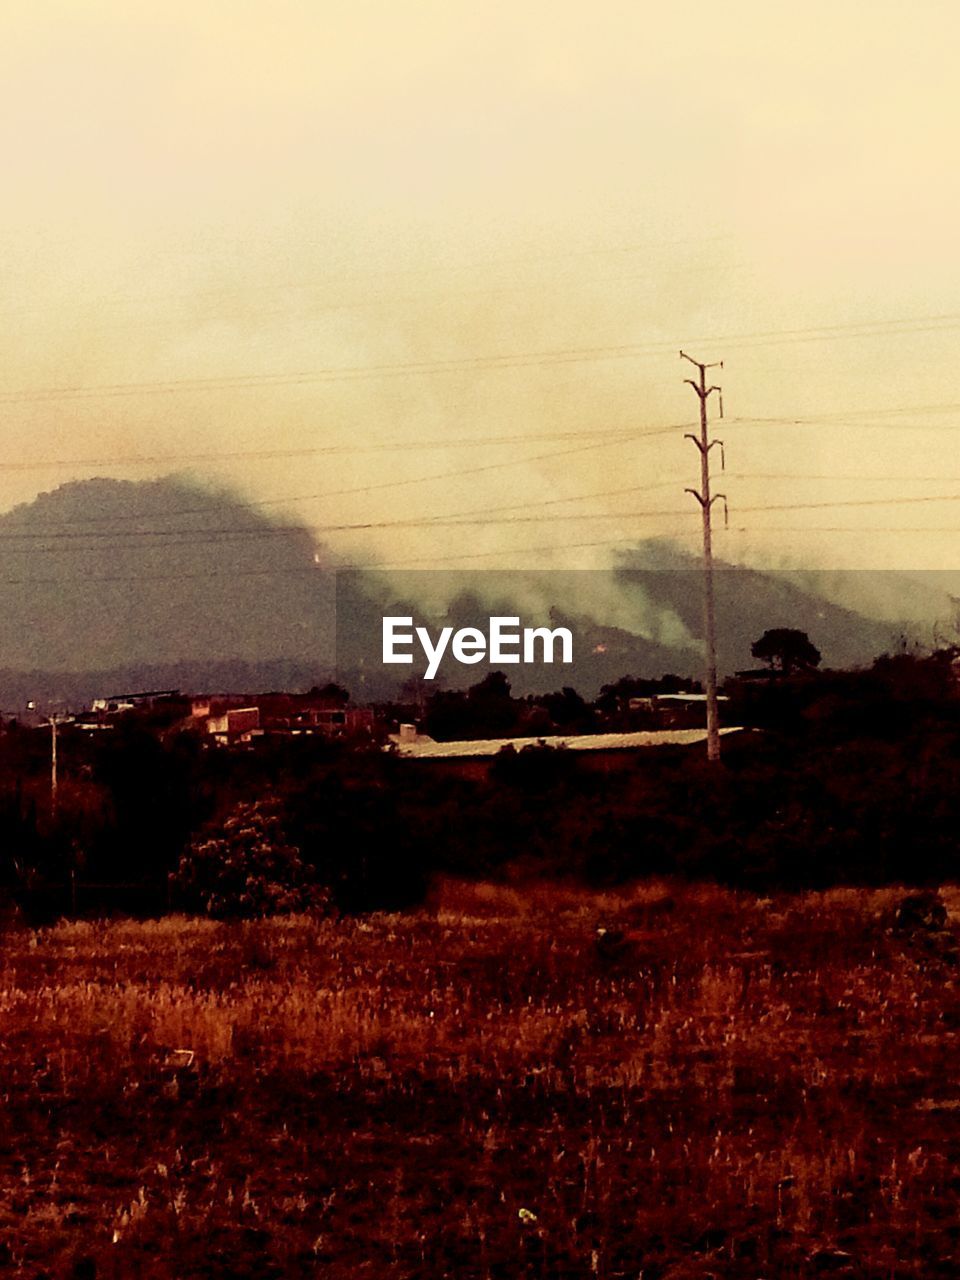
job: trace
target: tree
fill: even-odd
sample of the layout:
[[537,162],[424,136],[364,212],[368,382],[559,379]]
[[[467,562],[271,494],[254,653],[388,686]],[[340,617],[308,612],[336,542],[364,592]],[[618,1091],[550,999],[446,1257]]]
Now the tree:
[[801,671],[811,671],[821,663],[821,654],[804,631],[788,628],[767,629],[751,648],[752,655],[783,675],[788,675]]
[[333,682],[329,682],[321,687],[314,685],[309,692],[310,697],[321,697],[339,704],[346,705],[350,700],[350,693],[345,687]]
[[538,705],[546,710],[553,726],[559,731],[574,730],[580,732],[591,727],[593,715],[592,709],[576,690],[566,685],[561,691],[536,696],[530,700],[533,705]]
[[503,672],[491,671],[479,682],[465,691],[441,691],[431,697],[427,705],[425,724],[426,732],[438,740],[454,740],[458,738],[488,738],[510,736],[515,733],[523,704],[511,696],[511,684]]
[[326,907],[330,893],[316,882],[313,869],[302,861],[299,849],[287,840],[277,802],[268,799],[240,803],[218,829],[196,837],[181,859],[174,881],[186,903],[215,918],[257,918],[275,914],[313,910]]
[[634,697],[648,697],[660,694],[674,694],[682,692],[702,693],[702,686],[698,680],[669,673],[658,678],[640,677],[629,675],[621,677],[615,682],[603,685],[594,705],[601,711],[612,712],[622,708]]

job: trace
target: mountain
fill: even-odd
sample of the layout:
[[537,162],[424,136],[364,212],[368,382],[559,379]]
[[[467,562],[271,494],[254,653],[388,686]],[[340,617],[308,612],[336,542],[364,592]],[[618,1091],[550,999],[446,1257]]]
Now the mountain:
[[[172,479],[144,482],[97,479],[66,484],[0,517],[0,711],[21,705],[28,697],[74,700],[150,687],[248,692],[281,687],[306,687],[337,674],[360,699],[389,696],[416,669],[381,665],[381,616],[405,614],[429,627],[483,625],[492,614],[518,615],[525,626],[569,626],[575,637],[573,666],[513,667],[510,672],[516,692],[540,691],[571,683],[588,693],[626,673],[698,675],[702,666],[702,580],[699,561],[666,542],[645,541],[604,569],[591,571],[337,572],[335,560],[306,528],[271,518],[235,496]],[[718,565],[716,579],[720,669],[725,673],[753,664],[749,647],[767,627],[788,626],[806,630],[829,666],[858,665],[893,647],[906,625],[845,607],[837,581],[829,581],[828,599],[816,590],[817,578]],[[446,664],[440,670],[448,685],[473,684],[489,667]]]
[[[719,670],[726,673],[756,664],[750,653],[752,643],[769,627],[787,627],[805,631],[820,650],[825,667],[850,667],[864,664],[897,645],[902,636],[914,633],[915,625],[902,614],[898,620],[871,616],[827,597],[815,589],[815,577],[809,577],[803,585],[788,571],[747,569],[717,561],[715,568],[715,596]],[[614,575],[626,589],[640,587],[659,609],[667,611],[694,635],[703,636],[702,568],[699,560],[667,542],[652,540],[621,556]],[[864,574],[858,574],[848,584],[851,599],[863,599]]]
[[333,658],[332,576],[316,564],[317,546],[309,531],[270,520],[233,497],[174,480],[147,482],[96,479],[68,484],[0,517],[0,666],[16,670],[71,672],[144,664],[215,661],[219,659],[321,661]]
[[[518,616],[522,626],[567,626],[573,635],[574,666],[505,666],[516,692],[543,692],[569,683],[587,694],[625,674],[658,676],[667,672],[697,676],[702,673],[703,582],[701,562],[670,543],[652,540],[640,544],[607,569],[571,571],[424,571],[393,573],[379,582],[371,572],[342,576],[338,615],[340,638],[338,653],[340,678],[351,688],[362,678],[369,688],[383,671],[379,658],[380,616],[387,613],[413,617],[413,625],[427,624],[433,636],[441,626],[485,628],[491,615]],[[806,631],[822,653],[823,666],[847,667],[867,664],[880,654],[894,649],[912,624],[872,618],[803,589],[787,573],[758,571],[717,563],[715,578],[718,660],[721,675],[757,665],[750,648],[768,627],[791,627]],[[495,665],[484,661],[468,668],[445,659],[439,673],[448,687],[471,685]],[[422,662],[405,671],[420,674]],[[343,592],[352,579],[349,603]]]

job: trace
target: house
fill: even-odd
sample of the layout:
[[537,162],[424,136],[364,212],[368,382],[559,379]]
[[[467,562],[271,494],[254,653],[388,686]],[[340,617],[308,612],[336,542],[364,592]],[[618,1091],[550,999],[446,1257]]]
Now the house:
[[[576,754],[578,766],[596,772],[614,772],[635,766],[640,752],[653,747],[687,747],[706,743],[706,729],[692,728],[635,732],[516,738],[504,738],[439,742],[427,735],[419,734],[414,725],[401,725],[398,733],[390,736],[386,749],[395,752],[401,759],[424,762],[463,777],[485,780],[497,755],[506,748],[517,751],[536,746],[562,748]],[[723,735],[745,732],[735,726],[720,730]]]
[[[707,694],[701,693],[679,692],[667,694],[656,694],[644,697],[631,697],[628,702],[628,711],[642,720],[648,721],[653,728],[699,728],[705,726]],[[722,714],[723,704],[730,702],[726,695],[718,695],[717,702]]]
[[84,711],[76,715],[72,720],[73,726],[79,731],[94,733],[106,731],[114,731],[115,723],[108,718],[108,713],[103,710],[94,708],[88,711]]
[[160,704],[180,698],[178,689],[167,689],[165,690],[151,690],[111,695],[93,700],[90,709],[95,712],[115,713],[137,709],[151,709]]
[[329,737],[372,736],[375,715],[371,709],[351,706],[341,698],[317,692],[303,694],[267,694],[253,699],[261,710],[262,725],[266,733],[293,736],[307,735]]
[[350,706],[343,700],[318,693],[296,694],[283,692],[240,696],[234,695],[193,697],[187,725],[204,731],[219,742],[248,742],[254,737],[314,736],[328,738],[351,737],[372,737],[375,716],[371,709]]
[[228,708],[217,715],[210,715],[206,721],[206,732],[219,742],[231,745],[240,742],[249,742],[254,735],[260,733],[260,709],[256,706]]
[[353,736],[372,733],[374,722],[374,715],[372,709],[349,707],[311,708],[302,713],[289,727],[290,733],[318,733],[328,737]]
[[217,717],[221,716],[228,710],[249,707],[255,704],[255,699],[248,695],[221,694],[217,695],[194,695],[189,702],[189,719],[197,722],[206,721],[212,716]]

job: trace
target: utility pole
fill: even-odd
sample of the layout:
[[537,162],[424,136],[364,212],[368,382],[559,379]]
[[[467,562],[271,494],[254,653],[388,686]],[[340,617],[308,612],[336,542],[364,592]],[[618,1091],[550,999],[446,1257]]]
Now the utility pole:
[[58,788],[57,749],[57,722],[56,713],[50,715],[51,743],[51,816],[55,820],[57,816]]
[[712,505],[719,500],[723,501],[726,514],[726,494],[711,495],[710,476],[710,450],[719,445],[723,462],[723,442],[709,439],[707,404],[710,394],[717,391],[719,402],[719,417],[723,417],[722,389],[716,385],[707,386],[707,370],[714,367],[724,367],[722,361],[712,364],[700,363],[681,350],[680,357],[694,365],[699,373],[699,379],[684,379],[698,395],[700,412],[700,434],[686,433],[685,438],[692,440],[700,453],[701,467],[701,485],[699,490],[692,488],[685,489],[700,503],[703,525],[704,610],[704,629],[706,664],[705,690],[706,694],[707,754],[709,762],[717,762],[720,758],[720,743],[717,686],[716,629],[712,545]]

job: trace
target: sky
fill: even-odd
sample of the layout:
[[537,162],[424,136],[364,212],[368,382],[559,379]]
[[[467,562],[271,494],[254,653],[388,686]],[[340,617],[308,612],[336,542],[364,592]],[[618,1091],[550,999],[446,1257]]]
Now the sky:
[[717,553],[733,562],[806,567],[960,569],[960,388],[957,384],[960,180],[955,159],[955,6],[934,2],[661,4],[338,0],[132,4],[102,0],[40,0],[7,13],[0,57],[0,148],[6,168],[0,227],[2,281],[0,511],[71,480],[102,474],[136,479],[175,474],[241,495],[280,520],[303,521],[345,562],[569,568],[600,564],[641,536],[669,536],[697,548],[696,453],[685,437],[698,411],[678,350],[725,364],[712,375],[723,386],[725,470],[714,486],[728,496],[729,528],[718,509]]

